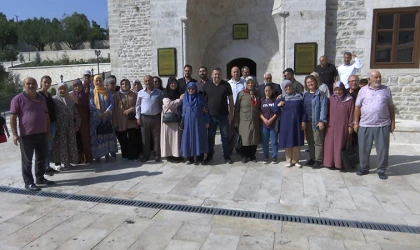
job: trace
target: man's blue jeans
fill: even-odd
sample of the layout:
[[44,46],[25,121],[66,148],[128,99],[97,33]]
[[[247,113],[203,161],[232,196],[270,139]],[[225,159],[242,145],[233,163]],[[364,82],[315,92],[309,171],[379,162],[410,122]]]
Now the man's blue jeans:
[[268,128],[262,127],[261,129],[263,145],[263,150],[264,156],[265,158],[269,158],[269,142],[271,139],[272,149],[272,158],[277,158],[278,152],[278,147],[277,134],[274,129],[275,128]]
[[228,141],[228,135],[229,127],[228,116],[226,115],[210,115],[210,126],[208,130],[208,141],[209,151],[208,155],[213,156],[214,154],[215,138],[218,125],[219,127],[222,141],[223,151],[223,155],[225,159],[229,157],[229,149],[230,147]]

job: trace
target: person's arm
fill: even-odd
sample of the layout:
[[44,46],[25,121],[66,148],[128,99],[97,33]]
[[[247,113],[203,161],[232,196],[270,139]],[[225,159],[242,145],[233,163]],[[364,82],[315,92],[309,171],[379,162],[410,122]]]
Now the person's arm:
[[137,97],[136,106],[136,115],[137,123],[140,127],[142,125],[141,122],[141,103],[142,101],[141,96],[141,92],[139,92]]
[[[239,126],[239,120],[240,114],[239,116],[241,102],[241,98],[239,96],[239,94],[238,94],[234,108],[234,125],[235,127]],[[232,97],[231,95],[230,97]],[[230,114],[232,114],[231,112]]]
[[229,104],[229,117],[228,115],[229,123],[233,122],[235,109],[234,105],[233,96],[231,95],[228,96]]
[[17,114],[11,114],[10,121],[10,125],[13,136],[13,140],[15,145],[18,146],[18,143],[20,138],[17,132]]
[[[307,109],[305,105],[303,105],[303,114],[304,112],[302,119],[303,122],[307,122],[308,120],[308,113]],[[303,94],[303,103],[305,103],[305,94]],[[312,103],[312,100],[311,101]]]
[[9,139],[10,136],[6,122],[5,122],[3,126],[4,129]]
[[350,100],[349,99],[350,105],[349,109],[348,124],[348,133],[351,134],[352,134],[354,129],[353,127],[354,115],[355,107],[354,103],[355,103],[354,99]]
[[[320,114],[320,120],[319,120],[318,126],[321,131],[325,126],[325,125],[328,121],[328,102],[326,97],[327,96],[322,93],[321,92],[320,101],[320,108],[321,106]],[[319,124],[319,123],[323,123],[321,124]],[[321,127],[322,125],[322,129]]]
[[355,106],[354,110],[353,119],[353,128],[356,133],[358,132],[359,126],[359,118],[361,114],[361,111],[360,107],[356,106]]
[[354,68],[359,69],[361,69],[363,66],[362,62],[360,61],[356,55],[352,55],[354,56]]
[[396,126],[395,121],[395,106],[392,104],[393,105],[389,105],[389,110],[391,122],[391,126],[390,130],[391,134],[395,129]]

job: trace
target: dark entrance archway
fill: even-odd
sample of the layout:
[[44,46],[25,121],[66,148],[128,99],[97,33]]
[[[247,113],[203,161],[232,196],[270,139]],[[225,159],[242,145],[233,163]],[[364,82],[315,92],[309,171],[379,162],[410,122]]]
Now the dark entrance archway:
[[250,75],[257,77],[257,64],[252,60],[248,58],[238,58],[231,61],[226,65],[226,69],[227,79],[231,79],[232,75],[231,74],[231,69],[236,66],[240,69],[245,66],[249,67],[250,71]]

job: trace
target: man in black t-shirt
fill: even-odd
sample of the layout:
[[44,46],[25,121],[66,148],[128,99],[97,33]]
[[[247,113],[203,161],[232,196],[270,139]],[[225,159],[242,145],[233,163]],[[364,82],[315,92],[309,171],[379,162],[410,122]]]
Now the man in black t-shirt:
[[220,68],[217,68],[212,71],[212,81],[204,85],[203,92],[208,105],[208,110],[210,117],[210,126],[208,130],[208,139],[209,151],[205,160],[204,161],[204,165],[213,160],[215,141],[216,132],[218,125],[220,128],[223,150],[223,156],[228,165],[233,163],[230,157],[230,147],[228,141],[229,122],[230,124],[233,119],[234,105],[232,91],[230,84],[222,79],[222,72]]
[[187,84],[192,81],[193,82],[197,82],[197,80],[193,78],[192,77],[192,66],[187,64],[187,65],[184,66],[184,77],[177,80],[178,82],[179,88],[179,92],[182,94],[184,94],[186,89]]

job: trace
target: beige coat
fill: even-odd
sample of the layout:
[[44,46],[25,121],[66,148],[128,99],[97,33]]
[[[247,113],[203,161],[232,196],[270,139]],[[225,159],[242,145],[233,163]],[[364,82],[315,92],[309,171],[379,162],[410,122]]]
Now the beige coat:
[[258,145],[260,142],[261,125],[260,124],[260,102],[258,93],[256,93],[257,98],[257,102],[258,102],[256,106],[252,106],[251,102],[251,98],[250,94],[243,91],[241,91],[238,95],[235,105],[235,113],[234,117],[236,125],[237,123],[239,128],[239,133],[242,138],[242,145],[245,146]]
[[114,107],[112,111],[113,120],[113,124],[119,132],[126,131],[127,129],[138,128],[138,126],[136,122],[136,120],[129,120],[125,114],[124,115],[123,111],[131,108],[133,109],[133,113],[135,113],[135,107],[137,98],[137,94],[131,91],[130,92],[126,94],[122,94],[118,92],[115,94],[113,99],[114,103]]
[[[168,124],[161,122],[161,134],[160,138],[161,150],[161,157],[166,157],[170,156],[179,157],[181,156],[180,151],[182,132],[179,128],[179,123],[172,123]],[[163,98],[162,120],[163,120],[163,116],[165,112],[174,112],[178,113],[178,118],[181,114],[178,112],[178,108],[183,102],[179,99],[173,101],[168,98]]]

